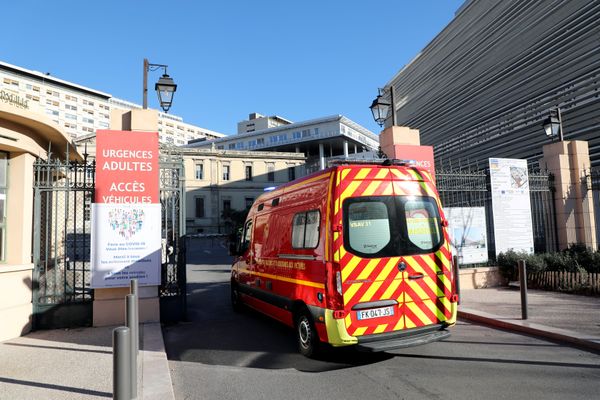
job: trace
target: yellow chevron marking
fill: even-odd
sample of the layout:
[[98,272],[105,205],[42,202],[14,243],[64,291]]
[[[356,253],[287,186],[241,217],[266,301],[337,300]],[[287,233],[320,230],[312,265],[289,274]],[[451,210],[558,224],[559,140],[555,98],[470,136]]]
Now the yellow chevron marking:
[[365,327],[361,327],[357,329],[356,330],[353,335],[354,336],[362,336],[365,332],[367,328]]
[[[334,253],[334,261],[338,263],[340,262],[341,257],[342,257],[340,253],[341,251],[341,246],[340,248],[335,250]],[[335,232],[334,231],[333,236],[334,244],[339,238],[339,232]]]
[[351,196],[357,189],[361,183],[360,181],[352,181],[347,187],[344,191],[340,197],[340,202],[343,202],[346,198]]
[[380,169],[375,178],[375,179],[380,180],[382,180],[386,178],[388,174],[389,170],[387,169]]
[[417,326],[409,317],[405,317],[405,328],[408,329],[413,328]]
[[378,281],[382,281],[386,279],[390,274],[391,272],[399,262],[399,257],[395,257],[390,259],[386,265],[382,270],[375,280]]
[[367,188],[362,194],[364,196],[370,196],[380,187],[381,183],[380,181],[372,181]]
[[363,280],[368,278],[379,263],[379,259],[371,259],[367,264],[365,268],[362,271],[357,278],[357,280]]
[[[415,292],[419,299],[428,299],[430,296],[420,287],[418,283],[409,280],[408,284],[413,290]],[[425,279],[427,278],[423,278],[421,279]]]
[[340,257],[343,258],[344,258],[347,252],[346,251],[343,245],[341,246],[340,247]]
[[325,289],[325,285],[321,283],[314,282],[286,277],[277,275],[258,272],[247,269],[242,269],[240,270],[252,275],[268,278],[280,281],[299,284],[300,285],[312,287],[321,289]]
[[357,180],[364,180],[372,170],[371,168],[361,168],[354,179]]
[[378,289],[380,288],[383,283],[384,282],[381,281],[377,282],[372,282],[369,288],[360,299],[359,302],[364,302],[372,300],[373,296]]
[[421,266],[416,260],[414,257],[406,257],[405,259],[408,263],[415,271],[417,273],[423,273],[425,272]]
[[331,197],[331,193],[333,186],[333,182],[334,174],[330,174],[329,184],[327,191],[327,201],[325,206],[326,208],[326,218],[325,241],[325,260],[329,262],[330,261],[329,251],[330,253],[330,233],[331,229],[330,214],[331,208],[330,203]]
[[425,324],[428,324],[432,322],[426,314],[422,312],[420,308],[413,302],[411,303],[406,303],[406,305],[421,322]]
[[446,319],[443,313],[436,305],[433,301],[425,301],[424,303],[435,316],[436,314],[437,319],[441,321],[443,321]]
[[[400,279],[395,279],[384,293],[382,296],[382,299],[389,299],[397,289],[401,283],[403,281]],[[402,302],[400,298],[399,302]]]
[[384,332],[388,325],[389,324],[380,324],[382,325],[378,325],[376,329],[374,331],[375,334]]
[[[348,277],[354,270],[358,264],[358,263],[362,260],[358,257],[353,256],[349,262],[344,266],[343,267],[341,273],[343,283],[344,282],[345,282]],[[343,258],[342,254],[340,258]]]
[[[437,283],[437,279],[435,280],[428,277],[422,279],[435,295],[437,297],[443,297],[444,295],[444,290],[439,287]],[[446,279],[442,277],[441,277],[443,282],[445,283]]]
[[382,193],[382,195],[384,195],[388,196],[393,194],[393,185],[389,184],[387,186]]
[[396,330],[404,329],[404,316],[401,316],[400,319],[396,325],[394,326],[393,331],[398,331]]
[[[449,279],[447,279],[445,275],[437,275],[436,282],[436,290],[437,288],[437,282],[441,281],[445,287],[449,290],[451,290],[451,284]],[[428,265],[433,271],[438,272],[442,270],[435,264],[435,262],[432,257],[425,256],[424,259]],[[442,293],[437,295],[440,296],[444,294]]]
[[346,178],[350,171],[350,169],[344,169],[343,171],[342,169],[341,176],[341,180],[344,180]]
[[404,174],[400,171],[396,169],[390,169],[390,170],[396,177],[402,179],[400,180],[405,180],[407,179],[407,175]]
[[357,283],[355,284],[351,284],[349,288],[345,291],[343,295],[345,304],[349,304],[351,302],[350,301],[362,285],[361,283]]
[[349,315],[348,313],[344,319],[346,327],[349,327],[351,325],[352,321],[351,315],[349,312]]

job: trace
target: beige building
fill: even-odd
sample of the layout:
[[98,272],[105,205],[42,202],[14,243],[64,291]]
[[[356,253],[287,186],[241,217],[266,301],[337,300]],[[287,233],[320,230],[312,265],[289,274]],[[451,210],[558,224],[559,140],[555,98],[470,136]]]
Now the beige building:
[[[15,95],[23,98],[23,102],[31,108],[35,107],[50,120],[57,124],[70,138],[78,138],[92,134],[99,129],[109,129],[112,110],[119,110],[127,111],[143,108],[138,104],[114,97],[107,93],[54,77],[49,73],[34,71],[0,61],[0,90],[3,96]],[[158,112],[158,124],[159,138],[161,142],[174,145],[183,145],[191,141],[217,139],[226,135],[184,122],[182,118],[176,115]]]
[[[30,106],[24,97],[3,92],[0,98],[0,341],[22,335],[30,330],[33,310],[32,301],[33,264],[32,259],[32,233],[34,200],[32,191],[34,176],[34,163],[37,158],[46,159],[50,148],[55,157],[64,159],[70,139],[68,135],[49,118]],[[81,159],[81,155],[71,148],[69,152],[71,159]]]

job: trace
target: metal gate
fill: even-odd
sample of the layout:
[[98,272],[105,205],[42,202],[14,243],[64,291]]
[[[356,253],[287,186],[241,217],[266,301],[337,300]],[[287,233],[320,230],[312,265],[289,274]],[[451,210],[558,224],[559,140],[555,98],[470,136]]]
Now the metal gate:
[[[90,287],[91,279],[90,251],[91,247],[91,205],[94,201],[95,177],[95,163],[86,161],[80,162],[64,161],[51,159],[34,162],[34,204],[33,249],[34,274],[33,291],[33,329],[51,329],[92,325],[93,291]],[[162,210],[161,234],[163,247],[161,271],[162,283],[159,289],[161,320],[178,320],[185,317],[185,299],[186,289],[185,266],[185,230],[183,214],[184,210],[183,162],[182,157],[161,148],[160,165],[160,195]]]

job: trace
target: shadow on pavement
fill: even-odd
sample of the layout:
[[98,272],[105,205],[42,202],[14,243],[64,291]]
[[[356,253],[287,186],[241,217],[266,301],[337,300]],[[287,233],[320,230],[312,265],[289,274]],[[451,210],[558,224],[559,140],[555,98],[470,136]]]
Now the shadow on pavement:
[[386,353],[361,353],[349,348],[326,348],[320,359],[309,359],[299,354],[296,347],[295,335],[292,329],[257,312],[247,309],[240,313],[233,313],[229,301],[229,282],[188,283],[188,322],[163,327],[168,357],[171,360],[247,368],[278,369],[294,369],[306,372],[322,372],[370,364],[390,359],[394,356]]

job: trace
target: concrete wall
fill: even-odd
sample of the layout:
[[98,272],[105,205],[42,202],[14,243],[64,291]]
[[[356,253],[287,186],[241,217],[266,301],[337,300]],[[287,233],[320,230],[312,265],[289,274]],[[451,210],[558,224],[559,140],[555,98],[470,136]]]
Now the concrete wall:
[[489,287],[495,287],[504,285],[505,281],[500,274],[497,267],[481,267],[479,268],[470,268],[460,269],[459,273],[460,285],[460,289],[475,289]]

